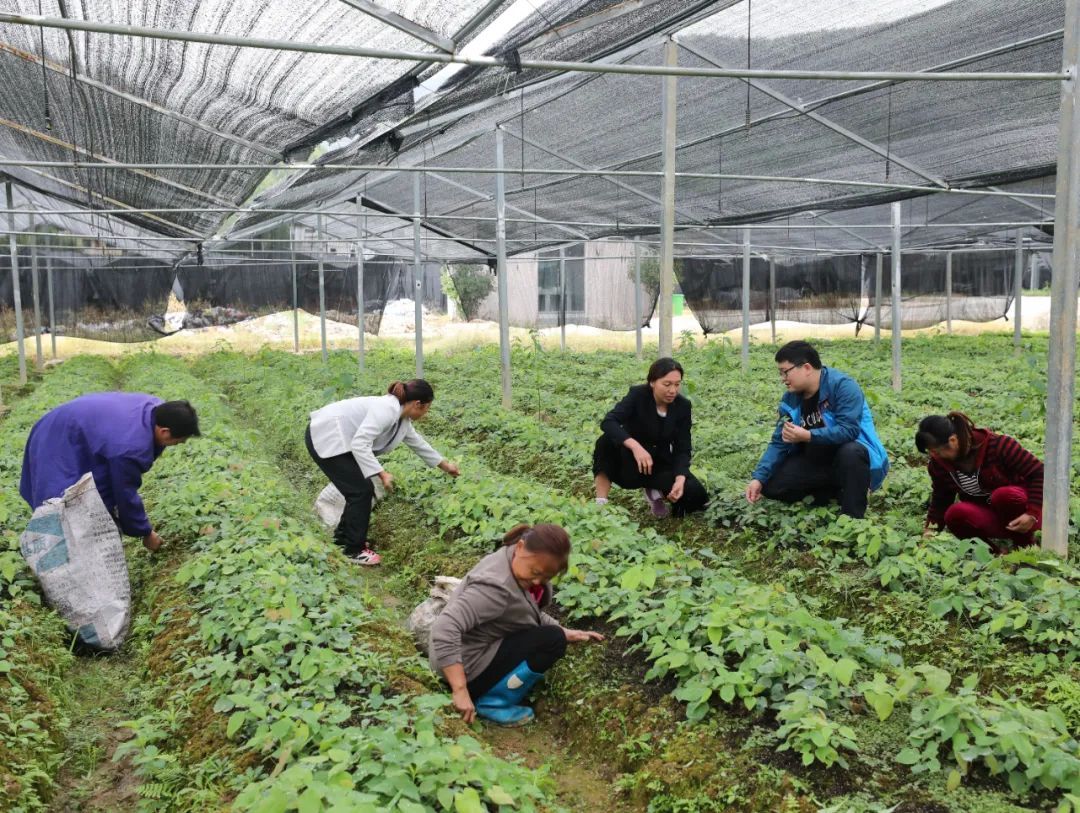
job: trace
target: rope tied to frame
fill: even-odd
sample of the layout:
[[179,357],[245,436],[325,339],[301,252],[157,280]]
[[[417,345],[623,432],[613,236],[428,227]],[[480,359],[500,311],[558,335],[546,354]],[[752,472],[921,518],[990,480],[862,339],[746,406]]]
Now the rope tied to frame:
[[[44,27],[39,25],[40,48],[42,72],[43,94],[43,100],[46,132],[52,132],[52,123],[49,98],[45,43],[44,38]],[[41,0],[38,0],[38,8],[39,16],[43,16],[42,5]]]
[[[748,70],[751,68],[751,0],[746,0],[747,4],[747,53],[746,66]],[[751,85],[748,77],[746,81],[747,94],[745,127],[748,136],[751,128]]]
[[887,117],[886,152],[885,180],[890,179],[891,159],[891,146],[892,124],[892,97],[894,84],[890,83],[888,93]]

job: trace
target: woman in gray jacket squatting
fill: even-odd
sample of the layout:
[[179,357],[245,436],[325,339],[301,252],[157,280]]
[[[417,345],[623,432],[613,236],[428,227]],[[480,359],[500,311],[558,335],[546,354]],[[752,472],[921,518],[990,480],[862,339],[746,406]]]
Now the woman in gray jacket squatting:
[[564,628],[545,611],[552,599],[551,579],[567,569],[571,546],[566,530],[555,524],[539,524],[531,527],[523,524],[512,528],[503,539],[504,546],[481,560],[460,583],[431,628],[430,661],[433,670],[444,675],[451,688],[454,706],[470,724],[477,715],[502,726],[519,726],[534,718],[533,710],[522,702],[550,666],[563,656],[568,642],[603,641],[599,633]]

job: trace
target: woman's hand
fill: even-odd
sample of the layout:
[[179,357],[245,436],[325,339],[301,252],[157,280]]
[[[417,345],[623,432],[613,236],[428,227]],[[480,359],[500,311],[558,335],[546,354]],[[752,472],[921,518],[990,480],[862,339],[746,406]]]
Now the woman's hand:
[[641,444],[631,438],[626,444],[630,449],[633,455],[639,473],[646,475],[652,474],[653,461],[652,457]]
[[667,495],[667,499],[674,503],[681,499],[684,493],[686,477],[682,475],[680,475],[675,478],[674,484],[671,490]]
[[151,552],[155,552],[160,548],[163,543],[162,539],[155,531],[151,531],[148,535],[143,538],[144,547]]
[[563,630],[568,643],[574,643],[595,641],[599,642],[604,640],[604,636],[599,633],[591,631],[586,631],[570,629],[564,627]]
[[393,491],[394,478],[388,471],[383,470],[378,473],[378,476],[381,481],[384,488],[388,493]]
[[1006,525],[1006,529],[1012,532],[1019,533],[1028,533],[1034,528],[1037,522],[1036,518],[1030,514],[1024,513],[1019,516]]
[[925,540],[933,537],[938,534],[938,529],[934,526],[928,523],[924,527],[921,537]]
[[459,467],[451,461],[445,459],[438,464],[438,468],[439,468],[450,476],[455,477],[459,476],[460,472]]
[[467,689],[464,687],[452,691],[452,700],[455,710],[460,713],[465,723],[470,724],[475,720],[476,714],[475,706]]

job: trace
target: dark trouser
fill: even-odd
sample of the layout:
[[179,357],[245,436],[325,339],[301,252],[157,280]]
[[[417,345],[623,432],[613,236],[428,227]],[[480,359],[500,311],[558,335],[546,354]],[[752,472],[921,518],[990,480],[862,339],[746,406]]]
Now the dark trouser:
[[316,452],[313,446],[309,425],[305,433],[306,448],[314,461],[345,498],[346,502],[340,521],[334,532],[334,542],[344,549],[345,555],[354,555],[367,547],[367,538],[374,492],[374,486],[368,478],[364,477],[353,455],[348,453],[322,458]]
[[1008,530],[1007,524],[1027,511],[1027,491],[1021,486],[1004,486],[993,490],[985,504],[971,501],[957,501],[947,509],[944,516],[945,525],[956,537],[963,539],[977,537],[986,542],[996,552],[1000,552],[1002,547],[992,540],[1010,540],[1016,548],[1034,545],[1034,530],[1039,528],[1038,524],[1028,533],[1020,533]]
[[544,625],[530,628],[509,636],[502,641],[493,660],[483,672],[467,683],[469,693],[474,702],[483,696],[505,676],[516,668],[522,661],[526,661],[528,668],[537,673],[544,673],[565,654],[567,644],[565,634],[560,626]]
[[765,497],[789,503],[797,502],[810,495],[815,505],[825,504],[834,498],[839,500],[842,513],[857,518],[863,518],[866,512],[870,477],[869,455],[867,449],[855,440],[836,447],[831,454],[823,449],[806,450],[789,454],[762,488],[762,493]]
[[[666,496],[672,489],[676,476],[672,467],[654,459],[652,475],[644,475],[639,472],[632,452],[624,446],[613,443],[605,434],[596,441],[593,458],[593,475],[603,474],[615,484],[627,489],[644,488],[656,489]],[[672,514],[677,517],[703,509],[708,501],[708,496],[704,487],[692,473],[687,473],[682,497],[673,504]]]

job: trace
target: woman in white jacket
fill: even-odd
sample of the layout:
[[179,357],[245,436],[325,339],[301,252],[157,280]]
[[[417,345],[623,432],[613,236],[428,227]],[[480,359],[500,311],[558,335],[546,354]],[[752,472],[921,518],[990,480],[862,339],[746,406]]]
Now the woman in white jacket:
[[381,560],[368,539],[368,529],[374,493],[373,478],[377,476],[386,490],[392,490],[393,478],[377,460],[403,442],[430,466],[437,466],[451,476],[457,477],[460,471],[455,464],[445,459],[415,430],[412,423],[425,417],[434,398],[433,389],[426,380],[414,379],[406,382],[393,382],[384,396],[360,397],[335,402],[311,413],[305,436],[306,446],[314,461],[344,496],[346,503],[341,519],[335,531],[334,540],[351,560],[361,565],[378,565]]

